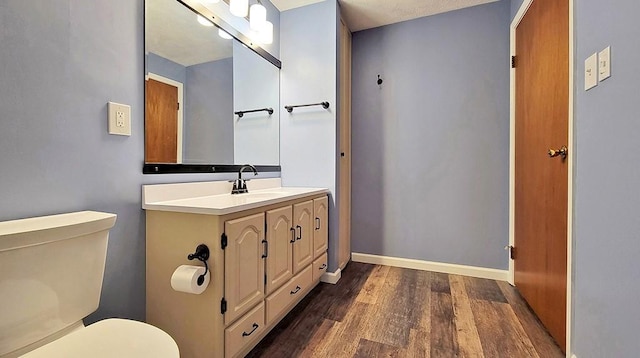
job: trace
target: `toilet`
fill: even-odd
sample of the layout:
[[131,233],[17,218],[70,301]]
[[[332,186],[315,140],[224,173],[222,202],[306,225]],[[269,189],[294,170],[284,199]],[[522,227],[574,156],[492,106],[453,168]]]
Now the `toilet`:
[[109,232],[116,220],[116,215],[102,212],[84,211],[65,214],[0,222],[0,357],[54,358],[59,357],[134,357],[175,358],[180,357],[177,344],[167,333],[146,323],[123,319],[106,319],[85,327],[82,320],[97,309],[100,300]]

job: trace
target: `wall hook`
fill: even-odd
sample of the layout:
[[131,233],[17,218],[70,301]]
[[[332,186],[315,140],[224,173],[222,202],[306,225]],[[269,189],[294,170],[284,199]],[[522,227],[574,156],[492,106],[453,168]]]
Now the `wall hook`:
[[380,75],[378,75],[377,83],[379,86],[383,83],[383,79],[380,78]]

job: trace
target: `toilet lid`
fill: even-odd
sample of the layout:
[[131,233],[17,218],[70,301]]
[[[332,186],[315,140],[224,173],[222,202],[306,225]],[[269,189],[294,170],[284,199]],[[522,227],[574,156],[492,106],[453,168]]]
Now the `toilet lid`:
[[179,353],[177,344],[167,333],[151,325],[137,321],[121,319],[107,319],[95,323],[77,331],[71,333],[59,339],[26,354],[22,357],[34,358],[79,357],[106,358],[111,357],[134,357],[179,358]]

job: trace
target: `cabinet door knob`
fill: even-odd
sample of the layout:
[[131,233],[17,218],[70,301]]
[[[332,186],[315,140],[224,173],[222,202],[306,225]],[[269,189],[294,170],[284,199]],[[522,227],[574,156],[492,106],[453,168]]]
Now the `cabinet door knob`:
[[292,238],[290,242],[291,243],[295,243],[296,239],[295,229],[293,228],[294,227],[290,228],[290,230],[292,234]]
[[316,222],[316,225],[315,230],[320,230],[321,223],[321,219],[318,217],[315,218]]
[[298,230],[298,234],[296,240],[301,240],[302,238],[302,227],[300,225],[296,225],[296,229]]

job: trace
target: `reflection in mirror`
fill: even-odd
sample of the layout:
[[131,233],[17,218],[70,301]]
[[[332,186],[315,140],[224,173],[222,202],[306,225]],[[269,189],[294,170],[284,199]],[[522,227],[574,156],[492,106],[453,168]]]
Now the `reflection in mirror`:
[[[207,164],[211,165],[252,163],[258,165],[279,165],[279,69],[236,40],[223,39],[218,34],[218,28],[214,26],[205,26],[197,20],[196,14],[176,0],[146,0],[146,62],[145,163]],[[259,108],[274,108],[272,115],[265,111],[247,113],[240,117],[233,112],[251,110]]]
[[262,111],[245,114],[241,117],[235,115],[234,126],[234,156],[236,164],[251,163],[279,164],[279,70],[271,64],[237,41],[233,45],[234,112],[265,108],[274,109],[272,114]]

